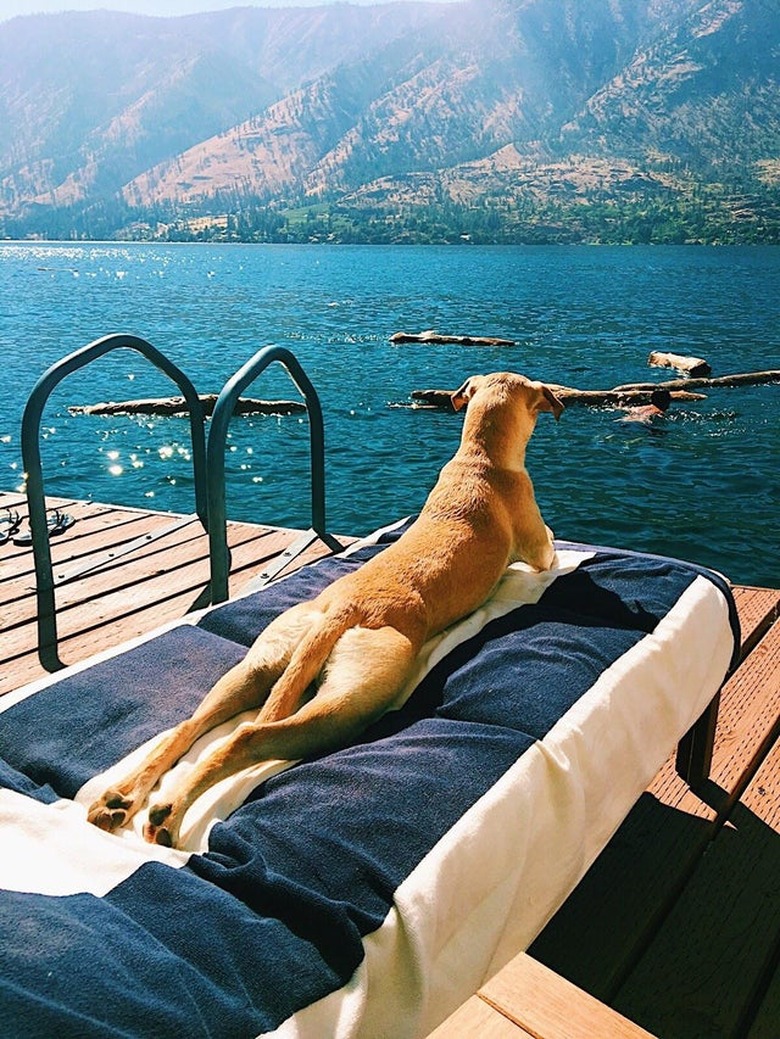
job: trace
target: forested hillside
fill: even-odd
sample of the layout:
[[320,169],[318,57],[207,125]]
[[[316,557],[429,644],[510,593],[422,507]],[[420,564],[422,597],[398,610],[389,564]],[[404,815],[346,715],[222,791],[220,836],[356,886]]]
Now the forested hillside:
[[168,19],[96,13],[22,17],[0,25],[0,232],[6,236],[368,242],[770,242],[780,240],[780,20],[774,0],[465,0],[455,4],[415,3],[263,10],[250,8]]

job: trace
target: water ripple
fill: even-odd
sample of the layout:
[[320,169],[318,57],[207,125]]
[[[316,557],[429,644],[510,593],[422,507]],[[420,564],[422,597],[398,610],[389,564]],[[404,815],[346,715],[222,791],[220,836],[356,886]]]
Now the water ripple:
[[[215,392],[250,355],[270,342],[291,347],[318,389],[326,418],[328,508],[331,529],[357,534],[420,508],[440,466],[458,445],[460,417],[388,406],[419,388],[453,389],[472,373],[507,368],[555,382],[592,388],[670,376],[646,366],[647,353],[656,348],[707,357],[716,374],[780,367],[780,271],[776,250],[760,248],[476,248],[193,246],[3,243],[0,247],[6,290],[2,304],[5,377],[0,385],[0,486],[16,489],[23,481],[18,430],[23,404],[37,376],[61,355],[111,331],[127,331],[149,339],[190,375],[200,392]],[[721,569],[739,581],[780,586],[777,511],[780,492],[780,386],[711,390],[706,401],[674,406],[658,431],[621,423],[615,410],[569,407],[557,426],[544,415],[529,446],[528,461],[543,512],[559,536],[686,556]],[[68,404],[175,393],[170,382],[125,350],[70,377],[47,407],[43,448],[48,492],[182,511],[192,508],[192,474],[187,421],[179,418],[104,418],[69,415]],[[227,459],[229,512],[238,518],[304,527],[309,526],[308,427],[304,419],[264,417],[234,419]],[[508,348],[393,346],[390,334],[434,328],[450,333],[501,336],[516,342]],[[265,397],[297,395],[284,373],[273,368],[248,393]]]

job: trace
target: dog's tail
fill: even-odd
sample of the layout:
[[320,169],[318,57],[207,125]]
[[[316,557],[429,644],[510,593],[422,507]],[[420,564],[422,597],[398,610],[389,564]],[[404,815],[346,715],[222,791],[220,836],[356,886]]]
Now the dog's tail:
[[356,622],[355,610],[347,608],[334,610],[326,609],[316,617],[295,648],[287,666],[275,684],[272,693],[276,707],[275,716],[282,717],[293,713],[302,703],[307,690],[323,669],[329,656],[342,634]]

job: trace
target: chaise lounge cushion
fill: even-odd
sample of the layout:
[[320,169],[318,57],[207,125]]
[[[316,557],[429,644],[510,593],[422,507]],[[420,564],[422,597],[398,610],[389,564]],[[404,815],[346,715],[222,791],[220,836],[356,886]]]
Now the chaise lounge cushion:
[[664,759],[720,687],[738,641],[729,589],[719,576],[674,560],[568,543],[559,544],[559,566],[547,575],[512,566],[489,604],[427,645],[417,676],[390,712],[352,745],[318,759],[247,770],[198,802],[186,822],[189,852],[147,846],[133,826],[120,836],[104,834],[85,823],[85,805],[139,749],[192,710],[219,674],[234,664],[270,618],[370,556],[401,534],[399,524],[352,550],[102,660],[0,701],[0,846],[14,850],[0,857],[0,1018],[24,1024],[24,1036],[338,1036],[422,1036],[537,934],[599,852]]

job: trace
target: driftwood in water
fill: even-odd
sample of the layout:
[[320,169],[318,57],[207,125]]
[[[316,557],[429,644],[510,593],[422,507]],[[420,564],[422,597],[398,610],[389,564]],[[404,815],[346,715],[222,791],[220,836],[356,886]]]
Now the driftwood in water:
[[650,366],[671,368],[693,377],[706,376],[711,374],[711,367],[705,359],[657,351],[652,351],[647,359]]
[[[574,388],[548,384],[555,394],[565,405],[582,404],[594,406],[607,405],[638,405],[649,404],[652,392],[655,388],[624,390],[581,390]],[[451,402],[452,390],[412,390],[411,397],[418,407],[426,407],[447,410],[452,408]],[[706,399],[705,395],[680,390],[671,393],[674,401],[694,401]]]
[[[633,383],[621,385],[609,390],[585,390],[553,384],[547,384],[565,404],[608,405],[640,405],[649,403],[652,392],[657,389],[668,389],[674,401],[693,401],[706,399],[705,395],[690,391],[705,388],[730,387],[780,382],[780,370],[768,370],[763,372],[742,373],[710,378],[685,378],[654,383]],[[442,390],[413,390],[410,396],[417,406],[445,409],[451,408],[451,396],[454,391]]]
[[438,344],[479,345],[492,346],[510,346],[515,345],[513,340],[494,337],[459,335],[443,335],[431,329],[420,333],[395,332],[390,338],[391,342],[397,344],[411,343]]
[[780,370],[767,370],[758,372],[741,373],[709,378],[689,378],[670,380],[658,383],[630,383],[614,388],[618,391],[653,388],[662,388],[673,390],[685,388],[692,389],[743,386],[744,385],[755,385],[780,381]]
[[[643,405],[651,403],[652,392],[658,387],[654,385],[643,388],[632,389],[592,390],[584,390],[568,387],[559,387],[551,386],[554,392],[567,406],[571,404],[582,404],[596,406],[617,405]],[[682,390],[671,391],[671,397],[673,401],[682,402],[692,402],[706,399],[706,395]]]
[[[121,402],[107,402],[82,406],[71,406],[68,410],[74,414],[105,415],[130,415],[134,414],[167,415],[186,414],[189,409],[183,396],[175,397],[132,400]],[[233,414],[260,414],[283,415],[303,412],[307,409],[302,402],[285,400],[267,401],[241,397],[236,404]],[[199,396],[205,415],[212,415],[217,399],[217,394],[206,394]]]

